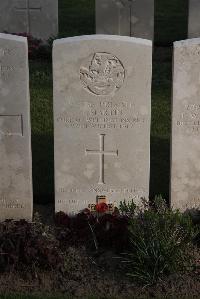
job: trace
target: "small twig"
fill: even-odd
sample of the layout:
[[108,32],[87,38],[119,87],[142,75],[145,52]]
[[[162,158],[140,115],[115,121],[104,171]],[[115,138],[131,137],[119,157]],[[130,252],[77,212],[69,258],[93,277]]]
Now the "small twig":
[[93,238],[94,243],[96,250],[97,252],[98,250],[98,243],[96,237],[96,236],[92,227],[90,223],[89,222],[88,220],[88,224],[90,228]]

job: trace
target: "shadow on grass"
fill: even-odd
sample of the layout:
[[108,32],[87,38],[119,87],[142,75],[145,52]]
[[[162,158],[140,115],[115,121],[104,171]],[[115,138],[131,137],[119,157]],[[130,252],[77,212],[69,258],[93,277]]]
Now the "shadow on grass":
[[161,194],[168,202],[169,196],[169,192],[170,170],[170,143],[168,139],[164,139],[152,137],[151,140],[151,162],[150,183],[150,198],[153,199],[156,195]]
[[54,155],[53,136],[49,135],[32,135],[32,144],[33,166],[33,179],[34,201],[36,203],[45,204],[54,202]]

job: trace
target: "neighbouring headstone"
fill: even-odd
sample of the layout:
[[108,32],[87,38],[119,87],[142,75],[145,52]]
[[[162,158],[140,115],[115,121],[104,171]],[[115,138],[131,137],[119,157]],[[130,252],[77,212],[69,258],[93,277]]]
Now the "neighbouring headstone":
[[53,56],[54,78],[54,114],[55,136],[55,182],[56,212],[63,211],[73,215],[86,208],[94,210],[97,203],[106,202],[110,211],[123,200],[129,201],[133,199],[136,204],[140,204],[142,197],[148,199],[149,188],[150,140],[151,90],[151,77],[152,45],[151,41],[127,37],[99,35],[61,39],[54,42]]
[[195,38],[200,37],[200,1],[198,0],[189,0],[189,12],[188,29],[188,38]]
[[33,37],[45,40],[58,34],[58,0],[0,0],[0,32],[17,33],[26,33],[32,35]]
[[119,35],[130,36],[147,39],[153,40],[154,32],[154,0],[96,0],[96,34],[104,34]]
[[28,52],[27,39],[23,37],[5,34],[0,34],[0,221],[7,219],[13,219],[17,220],[22,219],[31,220],[32,216],[32,174],[31,151],[30,109],[29,92]]
[[200,39],[192,39],[174,43],[174,71],[173,94],[172,136],[171,163],[171,203],[172,207],[177,208],[183,211],[200,207]]

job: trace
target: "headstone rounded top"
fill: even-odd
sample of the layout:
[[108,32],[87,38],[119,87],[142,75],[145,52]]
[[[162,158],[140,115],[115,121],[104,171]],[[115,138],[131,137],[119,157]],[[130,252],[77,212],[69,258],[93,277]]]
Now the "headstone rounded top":
[[194,38],[192,39],[188,39],[174,42],[174,46],[175,48],[188,46],[199,45],[200,43],[200,38]]
[[10,40],[22,42],[27,42],[27,37],[20,36],[11,34],[4,33],[0,33],[0,37],[1,39]]
[[75,42],[97,40],[107,40],[123,42],[131,42],[131,43],[144,45],[152,47],[152,41],[150,40],[132,37],[126,36],[110,35],[97,34],[93,35],[88,35],[69,37],[55,40],[54,43],[55,45],[60,44],[62,44],[68,42]]

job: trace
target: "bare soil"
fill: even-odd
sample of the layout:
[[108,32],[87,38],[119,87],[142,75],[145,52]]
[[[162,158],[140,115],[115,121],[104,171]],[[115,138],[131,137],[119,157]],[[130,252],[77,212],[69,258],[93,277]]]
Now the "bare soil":
[[156,285],[143,287],[131,281],[128,277],[124,276],[123,267],[118,258],[111,252],[103,252],[97,256],[91,256],[82,248],[68,248],[66,259],[65,271],[61,273],[53,270],[46,272],[42,272],[37,269],[26,269],[22,272],[11,272],[0,275],[0,293],[14,293],[39,295],[43,294],[48,295],[70,295],[79,298],[84,298],[88,296],[94,295],[98,298],[135,298],[139,299],[146,298],[200,298],[200,263],[197,256],[197,263],[199,263],[199,269],[197,266],[195,271],[191,271],[182,275],[173,275],[160,282]]

